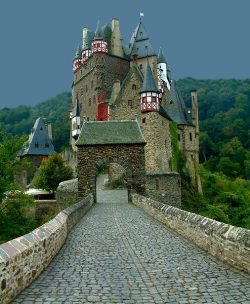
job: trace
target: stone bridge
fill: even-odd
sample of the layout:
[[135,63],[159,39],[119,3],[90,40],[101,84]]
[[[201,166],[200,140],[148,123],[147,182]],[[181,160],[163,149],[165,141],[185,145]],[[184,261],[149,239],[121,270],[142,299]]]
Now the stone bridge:
[[[133,204],[127,202],[127,193],[123,190],[97,192],[100,203],[95,204],[70,232],[65,243],[59,253],[49,265],[32,284],[21,292],[13,302],[26,304],[35,303],[123,303],[225,303],[250,303],[250,277],[247,273],[237,270],[218,260],[196,246],[192,242],[173,231]],[[135,194],[132,202],[141,207],[148,203],[147,199]],[[152,215],[161,214],[164,208],[159,209],[153,201],[149,200]],[[249,231],[238,228],[245,233],[249,236]],[[244,261],[243,251],[241,257]],[[6,298],[2,303],[8,302]]]

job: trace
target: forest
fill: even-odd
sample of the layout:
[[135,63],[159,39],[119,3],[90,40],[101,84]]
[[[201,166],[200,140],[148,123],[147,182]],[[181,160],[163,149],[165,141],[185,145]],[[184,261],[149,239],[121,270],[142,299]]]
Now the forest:
[[[229,79],[209,80],[199,80],[191,78],[187,78],[177,81],[187,106],[191,107],[191,90],[196,89],[198,93],[200,129],[200,152],[201,174],[203,186],[203,196],[197,194],[186,187],[183,191],[183,208],[222,221],[250,229],[250,104],[250,79],[242,80]],[[4,131],[11,136],[29,134],[37,116],[45,117],[47,121],[52,123],[55,149],[59,152],[69,145],[69,114],[71,102],[71,96],[70,92],[64,92],[33,107],[21,106],[12,109],[6,108],[0,110],[0,130]]]

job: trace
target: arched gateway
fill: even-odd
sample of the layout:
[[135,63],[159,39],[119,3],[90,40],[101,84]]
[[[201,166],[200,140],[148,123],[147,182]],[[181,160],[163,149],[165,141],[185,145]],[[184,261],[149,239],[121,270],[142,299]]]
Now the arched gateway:
[[126,173],[127,184],[129,191],[133,190],[141,194],[145,194],[145,160],[144,147],[146,143],[139,126],[138,121],[90,121],[84,122],[78,139],[76,143],[78,157],[78,187],[79,195],[82,196],[90,192],[96,194],[96,179],[99,168],[105,164],[114,163],[118,163],[125,169]]

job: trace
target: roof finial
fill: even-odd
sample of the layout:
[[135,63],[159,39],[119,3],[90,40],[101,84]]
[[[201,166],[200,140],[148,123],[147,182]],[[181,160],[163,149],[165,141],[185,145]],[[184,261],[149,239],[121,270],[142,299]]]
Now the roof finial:
[[144,17],[144,13],[142,12],[140,12],[140,21],[142,21],[142,17]]

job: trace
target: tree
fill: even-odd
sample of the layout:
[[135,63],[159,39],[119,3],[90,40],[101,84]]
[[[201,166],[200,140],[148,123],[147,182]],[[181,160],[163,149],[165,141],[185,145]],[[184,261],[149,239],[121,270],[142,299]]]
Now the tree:
[[3,197],[5,192],[17,188],[14,184],[14,175],[15,171],[19,168],[20,164],[17,158],[17,153],[21,148],[23,144],[27,138],[25,135],[21,137],[8,135],[4,132],[0,132],[0,202]]
[[44,160],[38,170],[36,175],[34,179],[34,186],[38,188],[44,189],[50,191],[55,192],[60,182],[71,179],[73,176],[73,172],[71,168],[69,166],[65,165],[64,161],[61,155],[57,153],[54,153],[47,158],[49,159]]

